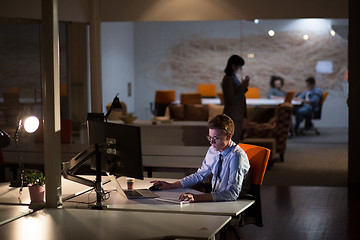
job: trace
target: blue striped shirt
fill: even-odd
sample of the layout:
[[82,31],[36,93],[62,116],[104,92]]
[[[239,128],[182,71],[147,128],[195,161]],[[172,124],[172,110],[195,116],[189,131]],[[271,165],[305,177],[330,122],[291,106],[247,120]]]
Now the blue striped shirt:
[[[217,189],[211,193],[214,201],[223,201],[236,200],[242,190],[248,190],[250,186],[248,175],[250,165],[245,151],[238,146],[235,142],[231,141],[230,146],[225,150],[223,152],[215,151],[212,146],[208,150],[201,167],[194,173],[180,180],[183,188],[190,187],[207,179],[213,173],[212,184],[212,189]],[[218,179],[216,179],[218,175],[219,159],[219,154],[222,154],[223,158],[222,168]]]

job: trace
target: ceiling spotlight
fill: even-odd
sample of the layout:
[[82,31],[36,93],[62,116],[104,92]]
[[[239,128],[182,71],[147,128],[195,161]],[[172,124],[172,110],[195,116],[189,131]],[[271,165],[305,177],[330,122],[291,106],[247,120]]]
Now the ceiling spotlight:
[[268,33],[269,37],[270,35],[271,37],[275,35],[275,31],[273,30],[269,30]]
[[254,23],[257,24],[261,21],[258,19],[254,19]]
[[332,29],[331,31],[330,29],[330,34],[333,36],[337,35],[336,34],[336,32]]
[[254,58],[254,53],[248,53],[247,56],[247,58],[252,59]]
[[304,40],[308,40],[309,38],[310,37],[306,34],[304,34],[303,37]]

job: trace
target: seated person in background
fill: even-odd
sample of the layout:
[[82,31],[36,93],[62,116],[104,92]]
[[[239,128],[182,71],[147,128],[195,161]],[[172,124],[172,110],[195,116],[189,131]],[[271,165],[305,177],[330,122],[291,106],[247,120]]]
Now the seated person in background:
[[224,114],[216,116],[208,122],[208,127],[209,131],[208,140],[210,141],[211,145],[206,154],[201,167],[194,173],[178,181],[171,183],[156,180],[151,182],[162,190],[178,188],[185,188],[193,186],[206,180],[213,174],[212,181],[212,192],[199,194],[184,193],[178,198],[181,200],[187,200],[191,202],[225,201],[237,200],[241,192],[246,193],[250,187],[250,178],[248,178],[248,174],[250,166],[247,155],[236,143],[231,140],[234,132],[234,124],[231,118]]
[[270,83],[271,88],[269,90],[267,94],[267,98],[271,99],[280,98],[284,98],[287,92],[282,89],[284,85],[284,80],[282,77],[278,76],[271,76]]
[[[296,117],[296,123],[294,128],[295,134],[297,134],[299,129],[299,127],[304,118],[311,117],[313,113],[313,112],[318,111],[321,103],[321,101],[323,94],[322,90],[316,86],[316,82],[314,78],[310,77],[305,80],[307,89],[309,89],[307,91],[297,96],[296,100],[301,101],[304,103],[302,105],[298,107],[294,107],[293,112]],[[312,123],[311,124],[311,121],[305,123],[305,129],[311,128]]]

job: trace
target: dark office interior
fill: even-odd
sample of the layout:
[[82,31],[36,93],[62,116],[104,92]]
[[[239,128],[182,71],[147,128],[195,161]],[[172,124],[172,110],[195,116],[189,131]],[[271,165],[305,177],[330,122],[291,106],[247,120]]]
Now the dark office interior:
[[[39,239],[71,239],[83,236],[96,239],[358,239],[357,224],[360,220],[359,193],[360,181],[358,175],[360,168],[357,155],[360,116],[358,110],[360,86],[357,65],[359,34],[354,0],[306,1],[285,2],[280,0],[270,2],[241,0],[212,1],[168,0],[134,1],[92,0],[60,1],[56,0],[28,1],[19,0],[0,3],[0,130],[10,136],[9,144],[1,140],[0,157],[0,212],[4,214],[0,221],[0,235],[2,239],[35,239],[33,227],[41,226],[45,228]],[[102,201],[107,205],[106,210],[88,209],[91,204],[103,209],[96,186],[95,157],[98,149],[89,148],[89,129],[86,120],[102,120],[107,112],[106,122],[125,124],[134,135],[128,141],[107,131],[102,138],[116,150],[116,145],[105,136],[119,137],[123,145],[140,142],[137,129],[141,130],[141,145],[144,182],[140,184],[136,178],[134,186],[149,187],[152,179],[167,179],[178,180],[196,171],[209,148],[207,123],[214,115],[222,113],[224,104],[220,94],[226,58],[233,54],[240,54],[246,61],[241,73],[250,76],[250,87],[258,89],[258,96],[247,96],[248,117],[245,121],[243,143],[268,148],[270,152],[260,186],[262,224],[246,221],[247,208],[257,206],[257,198],[240,199],[244,204],[233,213],[226,206],[191,203],[195,208],[191,210],[177,209],[156,204],[148,208],[144,200],[138,208],[114,193],[115,189],[105,191]],[[321,117],[312,120],[313,128],[294,133],[295,115],[291,116],[286,129],[285,143],[258,131],[254,126],[269,127],[272,118],[278,119],[276,104],[264,107],[262,100],[266,101],[271,75],[281,75],[285,80],[284,89],[300,93],[306,91],[305,78],[314,76],[318,86],[327,94],[322,102]],[[45,174],[45,202],[38,204],[30,201],[26,185],[19,194],[23,168],[27,171],[36,169]],[[79,175],[88,177],[80,180],[64,179],[64,164],[80,152],[86,161],[79,169]],[[39,128],[33,134],[19,128],[19,119],[30,114],[40,118]],[[159,109],[158,92],[172,93],[166,107]],[[214,96],[200,95],[200,84],[215,85]],[[201,96],[200,104],[185,104],[185,96],[192,100],[196,93]],[[87,186],[94,180],[94,191],[83,190]],[[109,186],[107,175],[103,173],[103,186]],[[290,101],[291,109],[298,104],[294,96]],[[93,154],[91,162],[86,159],[85,154]],[[140,178],[138,172],[126,177]],[[127,179],[123,176],[121,184],[125,187]]]

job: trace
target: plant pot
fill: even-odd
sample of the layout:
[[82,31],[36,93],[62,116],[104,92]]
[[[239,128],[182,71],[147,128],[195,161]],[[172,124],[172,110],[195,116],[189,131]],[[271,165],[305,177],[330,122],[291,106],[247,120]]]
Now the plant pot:
[[44,202],[44,186],[40,186],[34,185],[35,186],[30,186],[28,187],[30,195],[31,202]]

